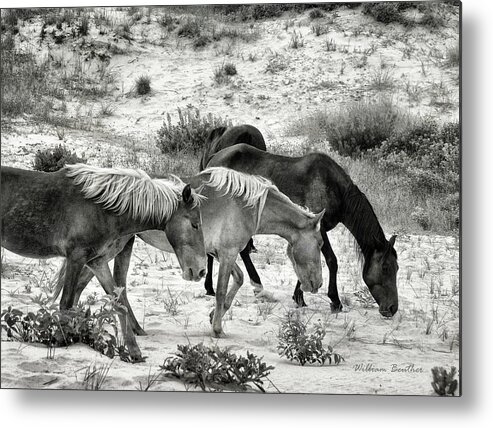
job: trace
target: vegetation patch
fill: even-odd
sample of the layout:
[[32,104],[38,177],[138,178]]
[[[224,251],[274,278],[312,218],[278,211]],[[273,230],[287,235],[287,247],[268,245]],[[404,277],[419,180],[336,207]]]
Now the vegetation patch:
[[304,322],[299,317],[288,314],[287,318],[281,325],[278,335],[279,342],[277,347],[279,355],[292,361],[296,361],[301,365],[318,363],[322,365],[326,362],[332,365],[332,362],[337,365],[345,359],[341,355],[334,353],[332,347],[323,345],[323,340],[326,334],[326,328],[319,322],[315,324],[310,334],[308,331],[308,321]]
[[201,343],[196,345],[177,345],[178,351],[175,357],[166,358],[161,368],[168,376],[176,378],[187,384],[199,387],[204,391],[218,391],[222,390],[245,391],[255,388],[262,392],[266,392],[263,386],[264,381],[274,368],[273,366],[268,366],[262,359],[247,351],[247,356],[238,356],[228,350],[217,347],[210,348]]
[[54,358],[56,347],[67,346],[76,343],[83,343],[112,359],[117,356],[126,363],[131,361],[128,351],[124,345],[119,342],[116,316],[117,296],[105,296],[101,298],[102,304],[101,308],[92,313],[90,307],[86,309],[80,306],[71,310],[60,311],[54,303],[48,304],[49,298],[42,299],[40,295],[37,299],[41,307],[35,312],[29,312],[25,314],[20,310],[10,306],[1,313],[1,327],[6,333],[8,339],[22,342],[39,343],[47,345],[47,358]]
[[72,152],[63,145],[60,144],[53,149],[39,150],[35,155],[33,166],[34,170],[46,172],[54,172],[59,170],[68,164],[83,163],[87,163],[87,159],[80,157],[74,152]]
[[201,117],[200,110],[193,108],[184,110],[178,109],[178,123],[173,123],[170,114],[167,114],[167,119],[163,122],[163,126],[158,131],[156,144],[163,154],[174,153],[182,151],[189,152],[195,154],[200,152],[207,137],[211,130],[220,126],[231,126],[232,124],[230,120],[215,116],[210,113]]

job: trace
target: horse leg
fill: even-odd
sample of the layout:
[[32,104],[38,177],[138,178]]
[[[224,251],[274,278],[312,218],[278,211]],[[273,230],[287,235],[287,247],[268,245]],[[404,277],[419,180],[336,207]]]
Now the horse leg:
[[216,304],[215,308],[210,314],[214,336],[219,337],[223,334],[222,325],[222,319],[226,310],[225,305],[226,295],[228,287],[229,278],[235,263],[236,256],[232,257],[220,258],[220,263],[218,279],[216,290]]
[[[143,362],[145,358],[143,358],[132,329],[128,322],[127,317],[126,308],[120,308],[122,307],[116,309],[119,319],[123,336],[124,342],[129,352],[132,362]],[[114,294],[114,291],[117,285],[112,275],[107,262],[101,258],[97,258],[87,263],[87,265],[93,272],[104,289],[107,294]],[[120,295],[118,303],[123,304],[122,300]]]
[[233,279],[233,283],[228,292],[226,296],[224,307],[225,312],[229,310],[237,293],[243,284],[244,280],[243,272],[242,272],[240,267],[235,263],[231,272]]
[[214,258],[213,256],[208,254],[207,257],[207,272],[204,285],[206,290],[206,295],[214,296],[215,294],[213,287],[213,266]]
[[77,284],[80,274],[84,266],[84,262],[77,260],[77,261],[66,258],[65,269],[63,281],[63,289],[62,296],[60,302],[60,309],[63,310],[69,309],[73,307],[75,296]]
[[140,336],[147,335],[143,328],[139,324],[127,299],[126,280],[131,258],[132,250],[135,239],[134,235],[128,241],[121,252],[117,254],[114,260],[113,277],[118,287],[123,288],[120,297],[122,302],[127,309],[127,315],[130,326],[136,335]]
[[328,238],[326,231],[322,229],[321,232],[322,233],[323,245],[321,251],[325,258],[330,274],[328,292],[328,296],[331,301],[331,310],[334,312],[338,312],[342,310],[342,305],[339,298],[337,286],[337,278],[338,264],[337,259],[333,251]]
[[248,244],[245,249],[240,252],[240,255],[246,268],[247,272],[249,276],[251,285],[254,287],[254,293],[257,294],[263,290],[263,286],[253,263],[250,257],[250,249]]
[[292,298],[294,300],[298,307],[305,307],[307,306],[304,300],[303,293],[301,289],[301,284],[299,280],[298,279]]

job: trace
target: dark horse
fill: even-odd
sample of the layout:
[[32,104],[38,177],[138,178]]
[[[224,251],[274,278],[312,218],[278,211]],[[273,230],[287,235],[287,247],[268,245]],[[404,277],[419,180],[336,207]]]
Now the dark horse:
[[[35,258],[65,257],[64,287],[60,305],[61,309],[69,309],[74,298],[75,285],[82,270],[86,267],[95,275],[108,294],[115,292],[121,274],[116,271],[114,280],[107,263],[123,249],[136,233],[156,228],[165,231],[182,267],[184,278],[197,281],[205,274],[205,251],[198,204],[202,198],[191,190],[190,185],[177,181],[153,180],[144,172],[137,170],[99,168],[81,164],[67,166],[58,172],[46,173],[6,167],[1,167],[1,243],[3,247],[21,256]],[[120,309],[118,313],[125,343],[133,361],[144,361],[131,328],[128,328],[127,315]],[[118,296],[119,304],[128,305],[125,291]]]
[[[214,155],[208,163],[208,167],[221,166],[252,174],[263,176],[269,179],[285,194],[295,202],[316,212],[326,209],[321,224],[321,231],[323,242],[322,251],[330,271],[328,295],[332,302],[332,309],[337,311],[342,308],[338,293],[336,278],[338,266],[336,257],[328,239],[327,232],[334,228],[339,222],[343,223],[356,239],[364,259],[363,270],[363,278],[378,305],[381,314],[388,317],[393,316],[398,309],[398,297],[396,278],[398,268],[396,252],[394,248],[396,235],[387,240],[371,205],[366,197],[358,188],[343,169],[327,155],[320,153],[313,153],[300,157],[289,157],[268,153],[244,144],[239,144],[222,150]],[[298,280],[293,298],[300,305],[304,305],[303,293]],[[243,250],[242,258],[251,264],[248,251]]]
[[[205,169],[211,157],[216,153],[225,148],[238,144],[246,144],[261,150],[266,151],[266,146],[264,138],[260,131],[256,127],[246,124],[228,127],[219,127],[212,130],[206,139],[200,163],[200,172]],[[256,250],[253,243],[253,239],[250,239],[244,250],[240,254],[247,270],[251,281],[254,286],[258,285],[261,286],[261,281],[249,256],[250,252]],[[206,290],[206,294],[214,296],[215,294],[213,287],[213,266],[214,258],[208,254],[207,269],[207,273],[204,285]]]

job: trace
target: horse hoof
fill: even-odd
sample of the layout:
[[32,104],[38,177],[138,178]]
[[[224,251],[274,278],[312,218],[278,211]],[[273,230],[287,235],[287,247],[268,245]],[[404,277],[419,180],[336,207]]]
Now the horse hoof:
[[215,296],[215,292],[213,291],[206,291],[206,295],[209,296]]
[[297,296],[293,295],[292,297],[293,301],[297,304],[298,307],[305,307],[307,306],[304,300],[303,296]]
[[140,353],[139,355],[135,355],[130,357],[132,364],[138,363],[145,362],[147,357],[143,357]]
[[343,307],[341,303],[335,303],[337,304],[331,303],[330,305],[332,314],[333,313],[336,313],[341,312]]

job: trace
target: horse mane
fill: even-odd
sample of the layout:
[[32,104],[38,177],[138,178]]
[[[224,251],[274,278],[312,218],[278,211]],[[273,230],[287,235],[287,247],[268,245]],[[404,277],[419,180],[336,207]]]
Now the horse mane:
[[[139,169],[111,168],[103,168],[82,164],[75,164],[65,166],[66,176],[73,179],[74,185],[81,185],[83,196],[103,205],[104,209],[112,211],[118,215],[128,213],[131,217],[140,221],[151,221],[159,223],[169,219],[178,207],[185,184],[177,178],[173,180],[161,179],[151,179],[148,174]],[[199,205],[203,197],[192,192],[194,206]]]
[[218,190],[224,189],[223,196],[235,197],[240,198],[245,202],[245,205],[251,207],[256,205],[267,190],[278,190],[276,186],[267,179],[263,177],[247,174],[223,167],[209,167],[200,173],[200,175],[209,175],[209,179],[203,184]]
[[384,233],[373,209],[365,194],[355,185],[351,184],[344,194],[344,205],[343,224],[347,227],[354,237],[358,245],[355,246],[362,263],[370,257],[374,249],[384,247],[387,241]]
[[305,215],[310,218],[315,218],[314,214],[306,208],[292,202],[290,198],[283,193],[269,180],[260,176],[248,174],[227,168],[223,167],[209,167],[198,175],[209,175],[209,179],[202,184],[219,190],[224,189],[223,196],[236,197],[242,199],[247,207],[253,207],[259,204],[257,224],[260,224],[260,219],[266,200],[268,191],[272,191],[280,198],[284,200],[289,204],[299,209]]

